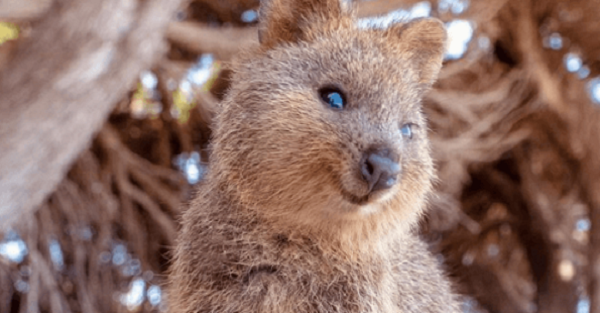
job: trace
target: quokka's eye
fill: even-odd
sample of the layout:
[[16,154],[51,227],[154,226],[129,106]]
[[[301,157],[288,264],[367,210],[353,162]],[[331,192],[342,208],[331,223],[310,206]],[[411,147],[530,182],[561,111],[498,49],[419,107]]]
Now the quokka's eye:
[[413,134],[416,127],[416,125],[412,123],[407,123],[402,126],[400,130],[401,130],[401,133],[404,138],[411,139],[413,138]]
[[335,87],[324,87],[319,90],[319,94],[322,100],[323,101],[332,108],[337,110],[341,110],[345,107],[346,103],[345,96],[342,91]]

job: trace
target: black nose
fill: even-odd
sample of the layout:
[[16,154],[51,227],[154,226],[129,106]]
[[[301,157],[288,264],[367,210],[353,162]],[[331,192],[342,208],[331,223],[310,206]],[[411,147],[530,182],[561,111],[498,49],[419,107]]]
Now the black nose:
[[401,170],[400,164],[398,163],[399,157],[393,153],[391,153],[389,149],[372,149],[365,153],[361,161],[361,171],[363,178],[369,185],[369,192],[371,192],[391,188],[397,181],[398,176]]

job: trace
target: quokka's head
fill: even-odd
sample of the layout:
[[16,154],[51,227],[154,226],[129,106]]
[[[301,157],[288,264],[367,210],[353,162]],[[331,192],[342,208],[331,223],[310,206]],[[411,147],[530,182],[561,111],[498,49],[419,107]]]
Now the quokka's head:
[[393,25],[386,29],[361,29],[338,0],[261,0],[259,35],[260,46],[240,57],[233,65],[234,73],[231,89],[216,117],[211,175],[221,182],[221,187],[245,205],[263,210],[270,216],[284,217],[301,223],[326,225],[334,221],[357,220],[384,212],[396,212],[409,219],[418,216],[434,175],[428,144],[426,121],[421,109],[420,100],[436,79],[442,63],[446,33],[442,23],[434,19],[423,19]]

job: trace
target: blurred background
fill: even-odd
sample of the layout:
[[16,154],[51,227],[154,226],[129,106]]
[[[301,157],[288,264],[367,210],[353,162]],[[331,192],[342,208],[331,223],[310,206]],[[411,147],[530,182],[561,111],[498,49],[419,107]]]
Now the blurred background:
[[[159,312],[165,310],[164,281],[178,227],[176,220],[206,170],[213,112],[229,86],[228,64],[238,51],[257,43],[257,0],[196,0],[187,2],[159,0],[4,0],[0,8],[0,203],[0,312]],[[441,0],[435,1],[375,0],[354,3],[362,25],[386,25],[395,20],[429,16],[440,18],[447,24],[450,40],[440,78],[424,101],[439,178],[437,190],[421,232],[463,296],[463,312],[531,313],[536,312],[600,313],[600,0]]]

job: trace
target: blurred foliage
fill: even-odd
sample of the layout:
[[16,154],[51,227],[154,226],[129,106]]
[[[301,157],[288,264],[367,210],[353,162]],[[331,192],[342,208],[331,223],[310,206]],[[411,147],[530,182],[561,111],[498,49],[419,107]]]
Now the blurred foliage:
[[12,23],[6,22],[0,22],[0,45],[7,41],[17,39],[19,36],[19,27],[16,25]]

